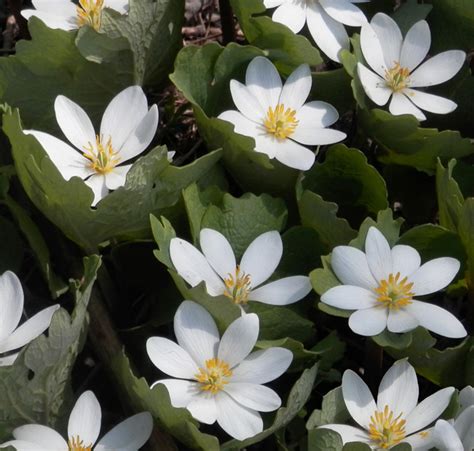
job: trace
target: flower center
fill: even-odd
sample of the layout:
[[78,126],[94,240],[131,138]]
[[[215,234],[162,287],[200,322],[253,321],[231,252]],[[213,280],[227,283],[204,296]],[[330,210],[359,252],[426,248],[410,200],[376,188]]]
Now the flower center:
[[232,376],[232,372],[229,367],[229,365],[225,362],[216,358],[206,360],[206,368],[199,368],[199,373],[195,375],[196,380],[201,383],[200,389],[203,391],[207,391],[214,395],[223,389],[223,386],[229,382],[228,379]]
[[97,31],[99,30],[101,25],[101,21],[102,11],[104,7],[104,0],[80,0],[76,7],[77,17],[77,24],[79,28],[85,25],[91,26],[93,28]]
[[236,267],[235,276],[229,273],[227,278],[224,280],[225,288],[224,295],[229,298],[233,300],[234,303],[239,304],[243,304],[247,303],[248,297],[250,291],[251,283],[251,279],[250,275],[246,274],[245,272],[241,271],[239,266]]
[[92,444],[88,445],[89,446],[84,445],[83,441],[81,440],[79,436],[78,436],[70,438],[68,444],[68,451],[91,451],[92,449]]
[[90,161],[89,167],[98,173],[103,175],[111,172],[120,161],[120,157],[118,156],[118,152],[115,151],[112,146],[111,137],[105,143],[102,136],[97,135],[95,145],[89,142],[87,147],[84,147],[85,150],[84,157]]
[[394,277],[393,273],[389,275],[388,280],[381,280],[379,286],[374,290],[378,294],[377,301],[383,304],[384,307],[391,309],[397,310],[410,304],[414,295],[414,293],[410,291],[413,287],[413,283],[407,283],[407,276],[400,280],[400,273],[398,272]]
[[369,425],[369,436],[370,438],[378,448],[387,449],[401,442],[406,437],[405,428],[406,420],[401,419],[402,413],[401,413],[394,419],[394,414],[386,404],[382,412],[378,411],[374,412],[373,416],[370,417],[371,421]]
[[385,75],[386,85],[394,92],[398,92],[404,90],[408,85],[410,72],[408,68],[401,67],[399,62],[395,62],[395,65],[390,69],[385,71]]
[[285,106],[282,104],[278,104],[275,109],[269,107],[266,117],[264,121],[264,125],[268,133],[273,134],[277,139],[284,140],[293,134],[299,122],[296,118],[296,111],[289,108],[285,110]]

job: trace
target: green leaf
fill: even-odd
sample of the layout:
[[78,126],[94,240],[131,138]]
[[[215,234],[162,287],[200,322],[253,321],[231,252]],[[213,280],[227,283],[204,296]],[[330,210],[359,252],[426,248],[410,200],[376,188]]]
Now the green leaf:
[[306,428],[309,430],[328,424],[345,424],[351,417],[346,407],[342,392],[342,387],[337,387],[323,396],[322,405],[321,409],[317,409],[313,411],[306,424]]
[[341,436],[337,433],[329,429],[326,429],[313,429],[309,431],[308,438],[308,451],[343,451],[343,442]]
[[341,360],[344,356],[346,348],[346,343],[340,339],[336,331],[332,331],[332,332],[316,344],[311,350],[311,351],[319,354],[321,358],[319,366],[321,371],[323,370],[328,371],[333,367],[336,362]]
[[[470,293],[474,291],[474,198],[468,198],[465,202],[462,209],[459,220],[458,229],[459,235],[464,245],[467,256],[467,276]],[[473,302],[472,293],[469,302]]]
[[428,15],[433,8],[433,5],[427,4],[421,4],[416,1],[418,0],[408,0],[407,2],[402,4],[395,12],[392,17],[398,25],[403,35],[405,35],[412,26],[419,21],[426,19]]
[[463,196],[456,181],[452,177],[453,170],[456,164],[456,160],[449,160],[446,170],[439,160],[437,165],[436,182],[439,210],[439,220],[441,225],[451,231],[456,232],[464,200]]
[[359,442],[349,442],[351,443],[346,443],[343,448],[343,451],[369,451],[372,449],[368,444]]
[[378,335],[371,337],[374,342],[382,348],[405,349],[411,345],[413,337],[411,332],[399,334],[388,331],[388,329],[386,329]]

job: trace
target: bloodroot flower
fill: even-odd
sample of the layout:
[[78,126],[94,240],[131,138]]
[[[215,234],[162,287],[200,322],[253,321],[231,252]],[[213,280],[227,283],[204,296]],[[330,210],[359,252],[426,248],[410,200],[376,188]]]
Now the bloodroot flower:
[[147,342],[147,352],[153,363],[162,371],[177,379],[157,380],[156,384],[163,384],[167,388],[173,407],[186,407],[198,421],[208,424],[216,422],[230,435],[240,441],[255,435],[263,430],[263,423],[259,412],[269,412],[278,409],[281,404],[281,399],[273,390],[262,385],[277,378],[287,370],[293,358],[291,351],[278,347],[252,352],[259,334],[259,320],[256,314],[245,314],[231,323],[221,338],[214,320],[204,308],[191,301],[184,301],[177,310],[174,320],[174,329],[178,344],[166,338],[152,337]]
[[101,439],[97,442],[101,427],[101,407],[95,395],[90,391],[86,391],[78,399],[70,415],[68,425],[68,436],[66,441],[56,430],[40,424],[29,424],[16,428],[13,432],[14,440],[2,444],[1,447],[13,446],[18,451],[34,450],[39,451],[109,451],[113,450],[128,451],[136,451],[145,444],[151,434],[153,426],[153,420],[149,412],[145,412],[134,415],[116,426]]
[[334,249],[331,256],[331,266],[338,279],[344,284],[331,288],[321,296],[321,301],[337,308],[356,311],[349,317],[349,327],[359,335],[372,336],[379,334],[386,328],[392,332],[406,332],[421,326],[440,335],[452,338],[460,338],[466,336],[466,331],[460,321],[446,310],[433,304],[418,301],[414,297],[434,293],[446,287],[453,280],[460,268],[459,261],[448,256],[431,260],[420,266],[421,260],[419,253],[412,247],[404,245],[396,245],[391,250],[388,242],[378,229],[371,227],[368,232],[365,244],[365,253],[351,246],[339,246]]
[[333,430],[340,435],[344,443],[351,442],[362,442],[368,444],[373,450],[388,449],[400,443],[418,443],[419,438],[428,435],[423,433],[415,434],[436,420],[447,407],[454,392],[454,387],[443,388],[418,404],[419,389],[416,374],[412,366],[407,361],[397,361],[385,374],[380,384],[376,403],[365,382],[353,370],[346,370],[343,375],[342,386],[343,398],[348,411],[361,428],[346,425],[330,424],[320,427]]

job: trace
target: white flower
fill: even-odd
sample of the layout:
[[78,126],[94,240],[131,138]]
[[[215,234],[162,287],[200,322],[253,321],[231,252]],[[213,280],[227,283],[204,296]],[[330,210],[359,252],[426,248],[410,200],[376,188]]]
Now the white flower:
[[48,27],[56,29],[62,29],[68,31],[76,29],[86,25],[92,27],[97,31],[101,28],[102,12],[104,8],[110,8],[115,10],[122,14],[128,12],[128,0],[79,0],[77,5],[69,0],[31,0],[35,9],[26,9],[20,12],[27,19],[34,16],[42,20]]
[[93,206],[111,191],[125,184],[126,176],[132,165],[121,165],[144,151],[153,139],[158,125],[158,109],[156,105],[148,109],[146,96],[140,86],[130,86],[114,97],[107,107],[102,118],[99,134],[96,134],[90,118],[80,106],[62,95],[57,97],[54,104],[56,119],[62,131],[75,148],[51,135],[40,131],[27,130],[23,133],[34,135],[66,181],[75,176],[84,180],[94,193]]
[[[414,434],[424,428],[438,418],[448,405],[454,390],[453,386],[438,391],[418,404],[419,389],[416,374],[412,366],[407,361],[397,361],[385,374],[380,384],[376,403],[365,382],[353,370],[346,370],[343,375],[342,386],[344,402],[351,416],[362,429],[347,425],[329,424],[320,427],[333,430],[340,435],[344,443],[356,441],[366,443],[373,449],[388,449],[400,443],[414,443],[426,433]],[[414,451],[420,449],[413,446]]]
[[404,39],[398,26],[393,19],[382,13],[377,13],[370,23],[362,27],[360,40],[363,56],[374,73],[359,62],[357,67],[359,77],[366,93],[371,100],[378,105],[385,105],[392,96],[389,111],[394,115],[411,114],[421,121],[427,119],[421,110],[439,114],[446,114],[451,112],[458,106],[449,99],[426,93],[415,88],[422,88],[440,84],[452,78],[461,68],[465,60],[466,55],[463,51],[455,50],[444,52],[439,54],[420,65],[427,55],[431,44],[431,36],[429,27],[426,21],[419,21],[411,27]]
[[256,238],[249,246],[242,256],[240,264],[237,265],[234,253],[229,242],[221,233],[211,229],[203,229],[200,233],[200,244],[203,254],[187,241],[177,238],[173,238],[170,243],[170,257],[179,275],[193,287],[205,280],[207,292],[212,296],[224,295],[240,306],[250,300],[275,305],[285,305],[296,302],[306,296],[311,290],[311,286],[308,276],[292,276],[277,280],[261,286],[273,273],[277,267],[281,259],[283,251],[283,246],[280,234],[276,231],[266,232]]
[[346,135],[339,131],[325,128],[338,121],[338,111],[327,102],[315,101],[304,104],[310,93],[312,81],[309,65],[302,65],[291,74],[283,86],[279,73],[271,61],[263,57],[255,57],[246,70],[246,85],[231,79],[230,88],[233,100],[239,111],[231,110],[221,113],[218,117],[233,124],[235,132],[255,139],[255,151],[267,154],[271,159],[275,159],[292,168],[307,170],[314,164],[315,153],[302,145],[322,145],[331,144],[345,139]]
[[370,0],[264,0],[264,5],[268,8],[277,7],[273,15],[272,19],[287,26],[295,33],[301,31],[306,22],[311,35],[318,46],[329,58],[335,61],[340,61],[338,54],[341,49],[350,49],[349,38],[344,26],[359,27],[367,22],[365,15],[354,3],[361,3]]
[[33,450],[38,451],[92,451],[109,451],[113,450],[128,451],[136,451],[145,444],[152,432],[153,422],[151,415],[147,412],[137,414],[120,423],[110,431],[96,444],[100,432],[102,414],[100,405],[95,395],[90,391],[86,391],[78,399],[69,417],[67,442],[56,430],[40,424],[29,424],[16,428],[13,432],[14,440],[2,444],[1,447],[14,446],[17,451]]
[[[60,307],[57,304],[42,310],[18,327],[20,321],[23,313],[24,297],[22,286],[17,276],[12,271],[6,271],[0,278],[0,354],[7,353],[18,350],[30,342],[41,334],[49,327],[53,314]],[[19,353],[19,351],[5,357],[0,357],[0,366],[12,365]]]
[[366,336],[373,336],[379,334],[387,327],[389,331],[400,333],[409,331],[421,326],[440,335],[453,338],[460,338],[466,336],[466,331],[461,323],[449,312],[433,304],[418,301],[413,297],[430,294],[445,288],[453,279],[459,270],[460,264],[458,260],[448,257],[434,259],[420,266],[421,260],[419,253],[412,247],[405,245],[396,245],[391,249],[386,239],[376,227],[371,227],[368,232],[365,244],[365,253],[351,246],[339,246],[334,249],[331,256],[331,266],[338,279],[344,284],[330,289],[321,296],[321,301],[337,308],[356,311],[349,317],[349,326],[354,332]]
[[239,440],[253,436],[263,430],[263,423],[259,412],[269,412],[278,409],[281,404],[281,399],[273,390],[262,385],[277,378],[287,370],[293,358],[291,351],[278,347],[252,352],[259,334],[259,320],[256,314],[245,314],[231,323],[221,338],[214,320],[204,308],[191,301],[184,301],[177,310],[174,320],[174,329],[179,345],[165,338],[153,337],[147,340],[147,352],[153,363],[162,371],[177,379],[166,379],[155,382],[166,386],[173,407],[186,407],[195,419],[203,423],[212,424],[216,421],[229,435]]

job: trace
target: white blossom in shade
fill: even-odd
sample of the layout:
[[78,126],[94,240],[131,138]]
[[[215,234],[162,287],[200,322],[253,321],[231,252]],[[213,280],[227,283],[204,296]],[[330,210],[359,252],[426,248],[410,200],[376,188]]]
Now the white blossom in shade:
[[[66,97],[61,95],[56,98],[54,106],[57,121],[63,133],[74,147],[49,134],[34,130],[25,130],[24,133],[32,135],[37,139],[60,172],[64,179],[68,180],[75,176],[84,180],[94,193],[93,207],[110,192],[125,184],[126,176],[132,165],[121,165],[144,151],[152,141],[158,125],[158,109],[155,103],[149,110],[146,97],[140,86],[132,86],[123,90],[113,98],[107,107],[102,118],[99,135],[96,133],[89,117],[81,107]],[[167,157],[173,156],[170,151]]]
[[230,85],[231,94],[238,111],[231,110],[221,113],[218,117],[233,124],[236,133],[255,138],[255,151],[263,153],[289,167],[301,170],[308,170],[315,162],[315,154],[304,145],[323,145],[335,143],[344,140],[347,136],[342,132],[327,128],[338,120],[338,112],[332,105],[321,101],[312,101],[304,104],[311,91],[312,81],[309,65],[302,65],[293,72],[283,86],[279,73],[271,61],[264,57],[255,57],[246,70],[246,83],[243,84],[236,80],[231,80]]
[[331,306],[347,310],[354,310],[349,319],[349,327],[359,335],[372,336],[379,334],[386,328],[392,332],[401,333],[409,331],[421,326],[440,335],[452,338],[460,338],[466,336],[466,331],[458,319],[448,311],[436,305],[416,300],[415,297],[434,293],[448,286],[460,269],[459,261],[450,257],[443,257],[428,261],[422,265],[419,253],[412,247],[405,245],[396,245],[391,249],[386,239],[376,227],[370,227],[365,242],[365,252],[350,246],[339,246],[334,249],[331,256],[331,266],[337,277],[343,284],[330,289],[321,296],[321,301]]
[[427,119],[421,110],[439,114],[446,114],[451,112],[458,106],[452,101],[442,97],[427,93],[418,89],[440,84],[454,77],[461,68],[466,58],[465,52],[458,50],[447,51],[437,55],[422,63],[428,53],[431,43],[431,36],[429,27],[426,21],[422,20],[414,24],[403,39],[400,29],[393,19],[382,13],[377,13],[370,22],[362,27],[360,41],[363,55],[368,65],[372,71],[362,64],[358,63],[357,69],[360,80],[368,97],[379,106],[385,105],[390,100],[389,111],[394,115],[411,114],[421,121]]
[[[423,435],[429,443],[428,434],[416,433],[434,422],[447,407],[455,388],[451,387],[442,389],[418,403],[419,389],[415,369],[405,360],[394,363],[384,376],[380,384],[376,402],[364,381],[352,370],[346,370],[343,375],[342,386],[343,398],[348,411],[353,419],[360,427],[354,427],[349,425],[329,424],[320,427],[335,431],[340,435],[344,443],[351,442],[362,442],[368,444],[373,450],[389,449],[398,444],[406,442],[411,443],[414,437],[423,439]],[[412,450],[420,450],[415,445]]]
[[273,390],[263,385],[277,378],[287,370],[293,358],[291,351],[278,347],[252,352],[259,334],[259,320],[256,314],[245,314],[232,322],[220,338],[216,324],[210,314],[202,306],[190,301],[184,301],[177,310],[174,319],[174,329],[178,344],[166,338],[156,337],[149,338],[146,345],[148,354],[153,363],[163,372],[176,379],[159,380],[153,385],[162,384],[168,389],[171,402],[174,407],[184,407],[200,422],[210,424],[216,422],[231,436],[241,441],[257,434],[263,430],[263,423],[259,412],[269,412],[278,409],[281,404],[281,398]]
[[111,8],[124,15],[128,10],[128,0],[78,0],[77,6],[73,1],[67,0],[31,0],[35,9],[26,9],[21,11],[22,16],[28,19],[33,16],[42,20],[48,27],[56,29],[62,29],[68,31],[77,29],[83,26],[88,26],[92,27],[97,31],[100,29],[102,20],[102,12],[104,8]]
[[[0,366],[4,366],[13,364],[21,348],[43,333],[49,326],[54,312],[60,307],[57,304],[40,311],[18,327],[20,321],[23,313],[24,299],[24,293],[20,282],[17,276],[11,271],[7,271],[0,277]],[[3,357],[1,355],[14,352]]]
[[107,433],[97,442],[101,427],[102,414],[100,404],[92,391],[86,391],[80,396],[71,412],[68,424],[67,439],[63,438],[58,432],[51,428],[40,424],[29,424],[16,428],[13,432],[14,440],[4,443],[0,447],[14,446],[17,451],[33,450],[38,451],[110,451],[114,450],[127,451],[137,451],[146,443],[151,434],[153,427],[153,420],[149,412],[145,412],[137,414],[120,423]]
[[365,15],[355,4],[365,2],[370,0],[264,0],[264,5],[268,8],[276,8],[272,17],[273,21],[281,23],[287,26],[295,33],[300,32],[306,23],[311,34],[318,47],[332,60],[340,62],[338,54],[341,49],[350,49],[349,37],[344,26],[359,27],[367,22]]
[[280,235],[277,231],[267,232],[255,238],[244,253],[238,265],[230,243],[221,233],[211,229],[203,229],[200,233],[200,244],[202,253],[191,244],[179,238],[173,238],[170,243],[170,258],[179,275],[193,287],[204,281],[208,293],[212,296],[224,295],[240,306],[244,305],[249,301],[257,301],[268,304],[277,305],[285,305],[293,303],[305,297],[311,290],[310,278],[306,276],[290,276],[262,285],[275,271],[281,259],[283,251],[283,245]]

